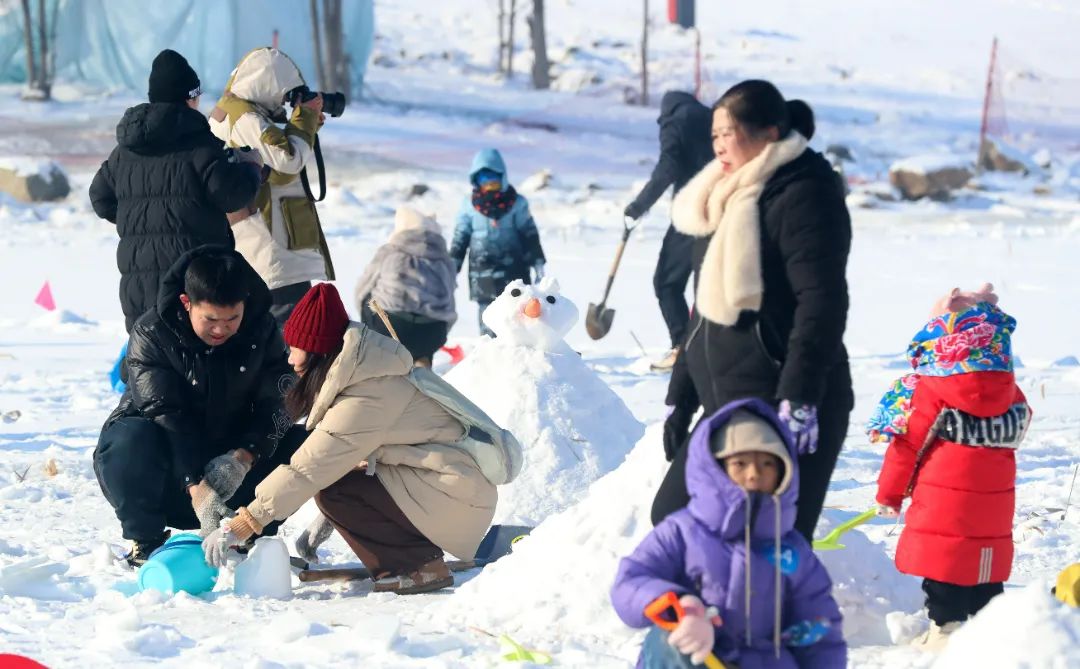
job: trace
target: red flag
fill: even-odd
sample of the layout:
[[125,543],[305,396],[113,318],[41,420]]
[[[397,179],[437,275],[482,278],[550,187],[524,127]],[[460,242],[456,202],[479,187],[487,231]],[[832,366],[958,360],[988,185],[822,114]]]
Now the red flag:
[[49,311],[53,311],[57,308],[52,293],[48,280],[43,285],[34,301],[38,305]]

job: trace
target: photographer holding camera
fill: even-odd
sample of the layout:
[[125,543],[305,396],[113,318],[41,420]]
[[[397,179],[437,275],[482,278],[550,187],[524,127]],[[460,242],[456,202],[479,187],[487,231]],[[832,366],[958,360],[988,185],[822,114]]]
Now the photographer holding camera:
[[[229,215],[238,250],[270,287],[273,304],[271,311],[280,324],[285,322],[298,300],[308,291],[312,281],[331,280],[335,278],[329,252],[306,177],[305,168],[318,161],[321,181],[322,169],[316,134],[324,119],[324,112],[340,117],[345,105],[344,95],[313,92],[308,89],[298,67],[286,54],[274,48],[258,48],[247,54],[233,72],[220,99],[210,115],[210,127],[214,134],[233,148],[249,147],[255,150],[269,169],[267,177],[251,205]],[[285,103],[292,105],[291,115],[286,116]]]

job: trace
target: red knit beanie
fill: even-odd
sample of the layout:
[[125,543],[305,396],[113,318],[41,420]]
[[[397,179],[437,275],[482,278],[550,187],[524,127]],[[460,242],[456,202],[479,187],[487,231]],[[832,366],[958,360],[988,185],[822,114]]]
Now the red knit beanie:
[[336,288],[330,283],[319,283],[311,288],[296,305],[284,327],[284,340],[291,347],[295,347],[310,353],[329,354],[341,346],[349,322],[349,318]]

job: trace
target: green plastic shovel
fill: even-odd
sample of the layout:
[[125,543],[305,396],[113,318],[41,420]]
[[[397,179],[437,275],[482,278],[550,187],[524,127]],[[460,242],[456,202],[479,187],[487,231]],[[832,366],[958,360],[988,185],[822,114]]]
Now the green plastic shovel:
[[866,522],[876,516],[876,508],[867,511],[841,524],[834,529],[823,538],[813,542],[813,548],[816,550],[836,550],[845,548],[845,546],[838,541],[843,534],[857,526]]

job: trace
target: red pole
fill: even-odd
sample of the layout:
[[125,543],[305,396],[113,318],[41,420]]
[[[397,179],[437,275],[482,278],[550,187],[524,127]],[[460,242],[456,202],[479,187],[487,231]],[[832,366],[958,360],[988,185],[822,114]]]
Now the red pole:
[[701,61],[702,63],[701,52],[701,38],[700,29],[695,27],[695,33],[696,37],[695,44],[695,97],[700,100],[701,92],[702,80]]
[[993,76],[996,64],[996,56],[998,41],[995,35],[992,44],[992,50],[986,85],[980,132],[979,153],[977,160],[977,166],[981,165],[982,156],[985,143],[989,120],[989,110],[993,84]]
[[279,31],[276,29],[274,29],[272,35],[272,48],[276,50],[278,49],[279,39]]

